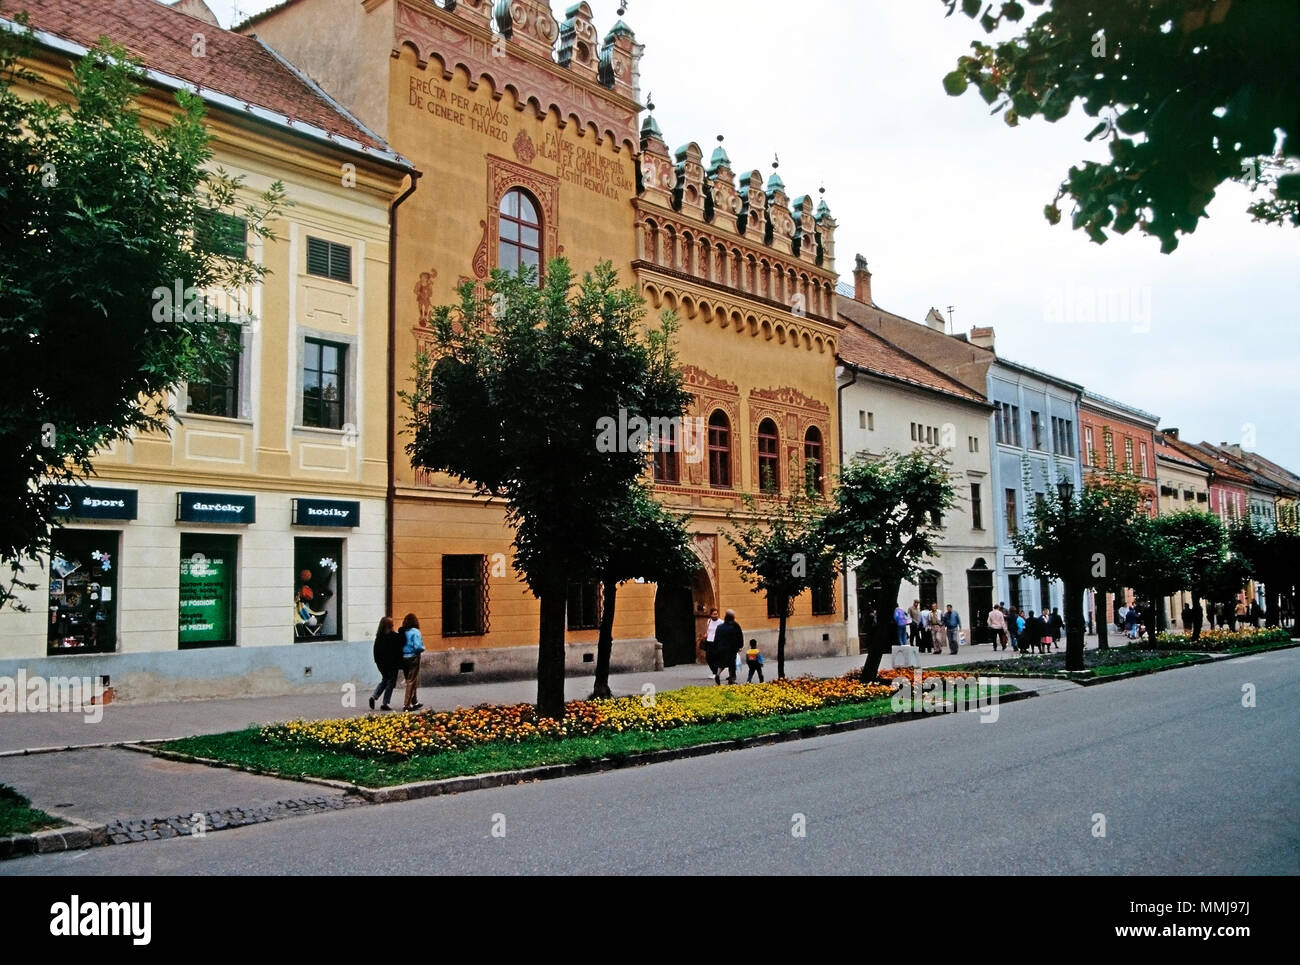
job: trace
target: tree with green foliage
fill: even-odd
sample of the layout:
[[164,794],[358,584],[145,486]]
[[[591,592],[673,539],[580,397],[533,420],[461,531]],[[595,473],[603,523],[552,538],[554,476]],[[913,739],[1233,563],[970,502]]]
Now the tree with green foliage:
[[943,81],[946,92],[957,97],[970,86],[1011,126],[1037,115],[1054,124],[1069,114],[1077,100],[1088,117],[1101,118],[1085,139],[1105,138],[1110,156],[1106,162],[1085,161],[1071,169],[1044,214],[1053,225],[1061,221],[1061,200],[1073,202],[1072,225],[1100,244],[1112,233],[1125,234],[1134,227],[1160,240],[1162,252],[1173,252],[1181,236],[1194,231],[1221,183],[1235,181],[1266,188],[1267,197],[1248,207],[1255,221],[1295,226],[1300,223],[1300,159],[1287,137],[1296,133],[1296,104],[1300,99],[1300,73],[1294,69],[1295,52],[1300,46],[1300,6],[1292,0],[1165,0],[1149,3],[1126,0],[1094,0],[1084,3],[1061,0],[942,0],[950,17],[959,9],[990,35],[1025,19],[1028,7],[1043,7],[1032,23],[1006,31],[994,42],[975,41]]
[[13,574],[9,589],[0,590],[0,604],[15,603],[12,587],[33,588],[21,579],[23,559],[42,559],[59,520],[53,484],[77,484],[94,473],[93,457],[112,444],[145,432],[169,432],[174,416],[171,397],[181,382],[203,378],[236,356],[240,323],[219,317],[204,296],[218,290],[233,291],[261,280],[267,269],[244,256],[243,237],[237,253],[219,243],[230,222],[220,215],[239,213],[255,237],[271,238],[270,220],[285,200],[278,181],[254,203],[239,203],[240,180],[208,167],[211,157],[201,98],[184,90],[176,92],[177,113],[162,127],[145,127],[135,103],[142,92],[143,70],[122,48],[100,43],[74,64],[68,104],[25,96],[36,79],[21,65],[32,44],[30,36],[0,31],[0,387],[0,499],[6,508],[0,519],[0,558]]
[[[549,262],[540,288],[535,269],[525,266],[516,276],[494,270],[482,298],[471,282],[461,286],[459,304],[436,307],[430,320],[435,350],[417,356],[413,390],[402,394],[410,409],[408,453],[415,468],[448,474],[504,502],[508,522],[514,527],[514,567],[540,602],[537,708],[540,714],[558,719],[564,716],[566,602],[569,579],[593,572],[608,550],[613,524],[625,509],[626,492],[642,476],[652,420],[680,417],[689,401],[671,342],[676,323],[668,312],[657,326],[645,324],[643,301],[634,288],[620,288],[614,266],[604,261],[578,282],[566,259]],[[630,429],[627,437],[607,446],[602,427],[612,422]]]
[[1267,626],[1280,626],[1280,601],[1283,594],[1289,593],[1295,579],[1297,561],[1300,557],[1300,535],[1293,529],[1280,525],[1267,528],[1250,519],[1230,531],[1230,545],[1231,551],[1248,564],[1250,578],[1263,584],[1265,596],[1265,621]]
[[855,569],[860,587],[866,587],[877,619],[861,674],[863,682],[875,679],[882,660],[896,642],[896,630],[892,618],[902,581],[914,581],[937,554],[944,513],[956,502],[949,464],[943,450],[920,446],[906,453],[885,452],[878,460],[853,462],[843,470],[834,495],[834,507],[823,524],[823,542],[832,548],[846,571]]
[[1103,613],[1105,593],[1123,586],[1132,571],[1129,561],[1135,558],[1140,530],[1137,489],[1131,477],[1118,473],[1091,475],[1082,490],[1076,493],[1071,483],[1063,493],[1060,487],[1049,487],[1029,513],[1029,523],[1012,536],[1012,542],[1027,572],[1038,578],[1059,579],[1063,583],[1067,670],[1084,670],[1085,632],[1083,602],[1084,588],[1094,588],[1099,607],[1095,618],[1100,635],[1110,615]]
[[728,512],[729,529],[723,534],[735,552],[733,564],[743,581],[766,600],[769,612],[776,612],[778,621],[777,656],[777,677],[783,679],[788,619],[795,599],[807,590],[833,583],[835,576],[835,556],[824,540],[822,528],[827,506],[799,487],[793,487],[785,499],[765,498],[759,501],[750,494],[742,495],[742,512]]
[[1221,521],[1213,514],[1192,510],[1187,510],[1159,517],[1159,527],[1163,536],[1181,549],[1185,565],[1186,589],[1190,592],[1193,615],[1193,640],[1199,639],[1203,623],[1202,599],[1211,603],[1215,602],[1214,589],[1218,573],[1225,557],[1226,537]]
[[601,618],[592,698],[610,697],[609,677],[616,603],[619,585],[630,580],[640,579],[663,585],[688,585],[703,564],[691,548],[692,538],[686,527],[690,516],[671,513],[658,502],[647,487],[637,482],[628,488],[625,500],[614,508],[614,513],[608,520],[609,529],[596,568],[602,587]]

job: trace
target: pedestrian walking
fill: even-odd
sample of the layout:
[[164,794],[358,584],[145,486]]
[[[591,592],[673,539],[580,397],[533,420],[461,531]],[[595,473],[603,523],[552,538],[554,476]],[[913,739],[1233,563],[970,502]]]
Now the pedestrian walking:
[[920,623],[922,611],[919,599],[914,599],[912,606],[908,609],[910,638],[910,644],[918,647],[921,634],[921,627]]
[[942,653],[945,647],[946,633],[942,623],[942,618],[936,602],[931,604],[928,612],[928,624],[930,639],[931,652],[937,655]]
[[959,613],[955,611],[951,604],[947,604],[942,619],[943,625],[946,629],[950,654],[955,656],[959,650],[959,637],[961,625],[961,621]]
[[736,620],[734,611],[728,609],[725,614],[724,620],[716,629],[714,640],[717,662],[714,674],[715,685],[721,685],[720,674],[725,667],[728,671],[728,684],[735,684],[737,655],[744,646],[743,630]]
[[1028,610],[1021,635],[1020,642],[1021,656],[1033,654],[1035,646],[1042,649],[1043,623],[1033,610]]
[[931,648],[930,621],[930,614],[928,609],[922,609],[918,621],[917,647],[920,652],[930,652]]
[[376,702],[382,694],[382,710],[389,711],[392,693],[395,688],[398,674],[403,665],[404,637],[395,630],[393,618],[385,615],[379,622],[373,648],[373,659],[382,678],[369,699],[369,706],[372,711],[376,708]]
[[1050,635],[1052,639],[1053,649],[1058,649],[1064,628],[1063,620],[1057,607],[1053,607],[1048,622]]
[[746,663],[748,667],[748,674],[747,683],[752,683],[754,675],[757,672],[760,684],[764,682],[763,673],[763,657],[758,647],[756,639],[749,640],[749,648],[746,652]]
[[897,633],[896,641],[898,646],[906,646],[908,637],[908,628],[910,621],[907,611],[900,604],[896,604],[893,618]]
[[705,636],[701,642],[710,671],[713,676],[715,660],[709,654],[713,646],[716,629],[722,622],[718,615],[719,611],[716,607],[709,610]]
[[414,613],[408,613],[403,621],[401,631],[404,638],[403,654],[405,679],[404,711],[416,711],[424,705],[417,700],[421,657],[425,649],[422,640],[418,619]]
[[1001,610],[1003,605],[999,604],[989,612],[986,618],[986,624],[993,634],[992,646],[996,650],[1000,642],[1003,652],[1007,649],[1008,638],[1006,614]]

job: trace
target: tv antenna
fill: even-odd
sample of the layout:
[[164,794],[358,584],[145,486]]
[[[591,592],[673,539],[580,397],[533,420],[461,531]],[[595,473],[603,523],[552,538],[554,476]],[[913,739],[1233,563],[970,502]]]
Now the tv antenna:
[[949,334],[955,333],[955,325],[953,321],[954,312],[955,312],[954,306],[948,306],[949,320],[949,325],[951,330]]

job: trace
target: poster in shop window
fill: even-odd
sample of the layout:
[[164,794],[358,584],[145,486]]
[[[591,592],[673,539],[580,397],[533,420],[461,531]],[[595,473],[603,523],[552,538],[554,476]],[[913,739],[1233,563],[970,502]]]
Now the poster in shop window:
[[205,555],[198,553],[181,559],[179,644],[225,643],[232,639],[231,616],[232,585],[233,573],[226,554]]

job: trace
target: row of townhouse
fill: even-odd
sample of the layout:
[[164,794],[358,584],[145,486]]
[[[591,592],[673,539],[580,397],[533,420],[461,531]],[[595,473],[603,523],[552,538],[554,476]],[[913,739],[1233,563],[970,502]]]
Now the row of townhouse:
[[[613,665],[617,671],[696,661],[709,610],[734,608],[748,636],[770,645],[779,619],[740,579],[724,532],[748,495],[781,496],[810,480],[824,497],[842,462],[926,444],[948,449],[961,499],[946,520],[945,544],[904,597],[955,605],[977,640],[996,601],[1039,611],[1063,606],[1061,585],[1029,578],[1010,542],[1040,496],[1064,481],[1077,487],[1098,457],[1138,466],[1153,491],[1181,443],[1154,430],[1157,419],[996,353],[992,328],[951,335],[937,310],[918,323],[880,309],[871,298],[871,273],[859,255],[851,286],[837,286],[834,219],[826,202],[788,194],[779,173],[735,169],[721,145],[708,157],[694,141],[672,150],[640,97],[643,48],[622,20],[601,37],[586,3],[574,3],[559,22],[545,0],[288,0],[226,32],[199,0],[15,0],[35,29],[31,97],[64,98],[71,64],[102,35],[126,47],[149,71],[141,105],[146,122],[165,120],[176,88],[195,90],[206,102],[215,164],[244,177],[248,199],[281,179],[293,204],[276,218],[273,241],[248,240],[248,252],[270,270],[261,284],[236,296],[256,317],[231,368],[177,391],[177,422],[169,436],[142,436],[101,456],[91,485],[68,490],[67,524],[57,531],[27,612],[0,611],[0,672],[99,674],[125,699],[333,690],[370,673],[370,640],[381,614],[420,616],[430,679],[467,681],[532,673],[536,665],[539,608],[509,564],[512,535],[502,509],[450,478],[410,467],[403,400],[417,353],[431,347],[430,309],[455,301],[459,285],[564,254],[580,272],[607,258],[654,312],[674,311],[691,418],[708,427],[702,452],[658,454],[646,469],[662,501],[691,515],[692,546],[703,567],[691,585],[630,584],[619,593]],[[847,573],[795,601],[787,652],[802,657],[857,652],[872,616],[861,605],[857,574]],[[569,671],[589,670],[602,612],[599,585],[576,574],[568,590]],[[1189,489],[1222,506],[1234,482],[1225,463]],[[1207,456],[1181,457],[1180,472],[1195,475]],[[1271,480],[1279,468],[1261,464],[1248,472]]]

